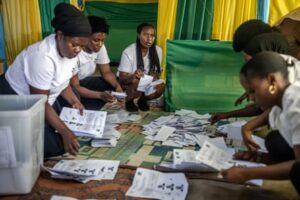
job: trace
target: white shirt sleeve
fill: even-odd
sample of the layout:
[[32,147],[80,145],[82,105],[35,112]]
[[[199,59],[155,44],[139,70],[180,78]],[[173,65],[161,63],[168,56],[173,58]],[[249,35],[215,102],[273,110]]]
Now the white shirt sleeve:
[[133,63],[131,58],[130,60],[130,55],[126,52],[124,51],[122,54],[121,60],[119,65],[118,70],[120,72],[126,72],[131,74],[135,72],[133,70],[134,68],[134,63]]
[[156,48],[158,56],[160,63],[161,67],[162,65],[162,49],[158,46],[156,46]]
[[97,54],[96,61],[95,59],[96,64],[106,64],[110,63],[110,61],[105,45],[103,45]]
[[54,77],[55,71],[55,67],[51,59],[43,54],[31,54],[25,57],[26,61],[24,63],[24,71],[26,79],[29,85],[35,88],[43,90],[50,90],[52,81]]
[[[294,93],[289,94],[290,97],[286,99],[283,103],[285,115],[285,119],[286,123],[287,123],[286,128],[290,130],[287,131],[291,134],[291,136],[292,145],[299,145],[300,143],[300,125],[299,121],[300,117],[300,98],[299,94],[296,93],[300,91],[291,91]],[[300,88],[298,87],[297,87],[298,89]]]

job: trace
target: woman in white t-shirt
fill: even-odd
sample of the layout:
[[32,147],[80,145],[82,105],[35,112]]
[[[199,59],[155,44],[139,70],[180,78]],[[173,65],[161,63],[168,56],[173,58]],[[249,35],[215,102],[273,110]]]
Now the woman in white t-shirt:
[[[130,45],[123,51],[121,59],[118,70],[120,81],[122,88],[126,90],[127,96],[125,105],[127,110],[132,112],[140,110],[145,111],[150,110],[146,100],[154,99],[159,97],[163,94],[165,86],[163,82],[155,86],[156,91],[152,94],[148,96],[141,92],[137,91],[138,84],[141,77],[145,74],[153,76],[155,80],[159,79],[161,72],[162,52],[161,48],[154,44],[155,38],[155,29],[153,25],[148,23],[141,23],[137,28],[137,37],[136,42]],[[138,107],[135,105],[134,100],[135,98],[139,98],[138,102]]]
[[[280,55],[273,52],[263,52],[255,55],[245,66],[246,70],[246,76],[250,90],[253,93],[255,102],[263,109],[271,109],[269,116],[269,121],[272,129],[278,130],[288,145],[293,149],[294,157],[287,161],[276,164],[272,164],[265,167],[253,167],[249,168],[239,167],[235,167],[222,171],[223,177],[238,182],[244,182],[251,179],[289,179],[291,170],[295,162],[295,159],[300,159],[300,97],[299,93],[300,89],[300,81],[297,81],[291,84],[288,78],[288,64]],[[299,189],[299,181],[297,181],[295,187]],[[272,163],[271,159],[268,163]]]
[[75,67],[78,61],[77,56],[81,50],[82,46],[86,45],[91,32],[91,28],[87,18],[80,11],[70,4],[60,3],[54,9],[55,16],[51,23],[55,30],[55,34],[50,35],[41,41],[34,44],[23,50],[16,58],[13,63],[9,68],[6,74],[1,76],[0,81],[0,94],[16,94],[20,95],[43,94],[49,96],[45,106],[45,135],[44,156],[45,158],[62,154],[65,152],[76,155],[79,149],[80,145],[75,135],[60,119],[58,115],[60,111],[56,99],[60,94],[73,108],[77,108],[82,112],[84,108],[78,99],[74,94],[68,83],[75,72]]
[[[81,97],[81,101],[86,109],[98,110],[107,102],[111,102],[116,99],[110,94],[110,91],[114,90],[118,92],[123,92],[122,88],[116,79],[116,77],[112,71],[109,64],[110,62],[104,42],[106,37],[109,32],[109,26],[104,18],[96,16],[90,16],[88,17],[92,30],[92,34],[87,45],[83,49],[78,55],[79,61],[77,70],[78,72],[71,80],[71,85],[77,90]],[[96,70],[96,66],[99,70],[101,76],[92,76]]]

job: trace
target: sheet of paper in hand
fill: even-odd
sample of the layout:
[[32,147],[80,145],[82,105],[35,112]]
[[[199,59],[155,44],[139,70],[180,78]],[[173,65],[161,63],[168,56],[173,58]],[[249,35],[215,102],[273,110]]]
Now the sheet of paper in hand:
[[182,173],[164,173],[148,169],[138,168],[136,171],[133,182],[126,194],[127,196],[138,197],[157,199],[172,200],[185,200],[188,190],[188,183],[184,174]]
[[61,112],[60,115],[60,119],[65,122],[66,125],[78,136],[85,136],[95,138],[101,138],[103,135],[105,124],[107,113],[108,112],[100,111],[84,110],[83,115],[80,114],[78,109],[76,109],[64,107]]
[[154,76],[150,76],[145,74],[142,78],[141,76],[137,89],[138,91],[145,92],[148,86],[152,83],[153,77]]

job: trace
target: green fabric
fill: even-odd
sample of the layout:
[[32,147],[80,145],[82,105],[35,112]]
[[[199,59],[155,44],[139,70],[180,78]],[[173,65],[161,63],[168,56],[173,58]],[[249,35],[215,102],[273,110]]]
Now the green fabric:
[[213,1],[209,0],[189,1],[191,0],[178,0],[177,12],[175,30],[174,39],[189,40],[206,40],[210,39],[212,30],[213,12]]
[[85,15],[91,15],[104,16],[107,20],[110,27],[110,32],[105,42],[105,45],[108,51],[108,53],[112,62],[119,62],[121,57],[122,51],[130,44],[135,42],[137,34],[136,29],[139,24],[143,22],[147,22],[151,23],[156,26],[158,3],[152,3],[146,4],[144,3],[140,4],[124,3],[90,2],[86,2],[85,9]]
[[233,106],[235,101],[244,92],[239,82],[239,72],[244,62],[241,54],[233,52],[231,43],[225,42],[201,41],[187,40],[183,41],[176,40],[167,42],[167,54],[166,67],[167,77],[165,97],[165,109],[168,111],[172,111],[183,108],[188,109],[195,110],[201,113],[223,111],[228,111],[237,108]]
[[59,3],[69,3],[69,0],[50,0],[52,1],[46,0],[39,0],[40,13],[41,17],[42,34],[43,38],[54,32],[54,30],[51,25],[51,20],[53,19],[54,15],[54,10],[55,6]]

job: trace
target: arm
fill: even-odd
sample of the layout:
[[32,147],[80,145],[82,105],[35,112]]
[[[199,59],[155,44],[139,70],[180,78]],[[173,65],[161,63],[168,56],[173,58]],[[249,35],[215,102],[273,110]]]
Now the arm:
[[210,120],[212,124],[213,124],[221,120],[221,119],[225,119],[233,117],[246,117],[255,116],[262,113],[262,111],[255,105],[257,104],[252,104],[246,107],[241,109],[228,112],[220,113],[213,113],[211,118]]
[[74,108],[79,109],[79,110],[82,115],[84,108],[84,107],[81,103],[80,101],[74,93],[71,87],[70,86],[69,84],[68,87],[63,90],[60,95]]
[[268,116],[270,112],[270,109],[265,111],[262,114],[255,118],[249,121],[244,125],[242,127],[242,134],[243,140],[247,148],[251,151],[255,151],[260,147],[253,141],[252,137],[252,133],[255,129],[268,124]]
[[139,80],[144,74],[142,70],[138,69],[137,69],[134,74],[132,74],[125,72],[121,72],[121,70],[119,75],[121,84],[128,85],[134,83],[139,82]]
[[113,86],[114,89],[115,87],[115,91],[119,92],[123,92],[123,91],[120,85],[116,79],[116,77],[112,72],[110,68],[110,65],[108,64],[97,64],[98,67],[101,74],[106,82],[107,82],[112,86]]
[[[75,155],[79,152],[80,145],[76,137],[70,129],[65,125],[63,121],[61,121],[59,117],[52,107],[48,102],[46,102],[45,107],[45,117],[46,121],[50,124],[50,126],[57,130],[59,134],[61,134],[63,141],[65,151],[71,153],[69,154]],[[49,94],[49,90],[42,90],[32,87],[30,87],[30,93],[33,94],[43,94],[48,96]]]

